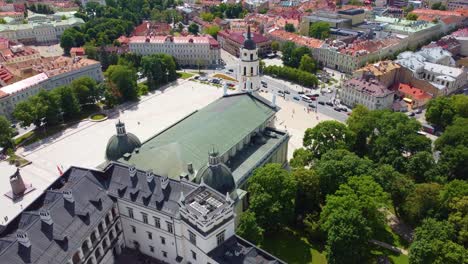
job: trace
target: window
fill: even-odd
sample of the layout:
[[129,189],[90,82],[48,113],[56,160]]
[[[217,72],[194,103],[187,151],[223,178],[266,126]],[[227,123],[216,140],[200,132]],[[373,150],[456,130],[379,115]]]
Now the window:
[[148,215],[145,213],[141,213],[142,215],[142,219],[145,224],[148,224]]
[[160,219],[157,217],[153,217],[155,224],[155,226],[156,228],[160,228]]
[[127,206],[128,213],[128,217],[132,218],[133,219],[134,218],[133,209],[128,207]]
[[253,54],[250,54],[250,60],[253,61]]
[[217,244],[218,246],[224,242],[225,238],[225,230],[222,231],[222,232],[216,235],[217,240]]
[[162,251],[163,257],[167,258],[167,252],[166,251]]
[[132,232],[135,233],[136,233],[136,227],[132,225],[131,226]]
[[152,240],[152,233],[151,232],[147,232],[148,239],[151,240]]
[[167,227],[167,229],[169,233],[173,233],[173,227],[172,223],[168,222],[169,221],[166,221]]
[[149,246],[150,250],[150,252],[154,253],[154,247],[153,246]]
[[196,235],[194,233],[189,230],[188,233],[189,231],[189,239],[192,244],[196,245]]
[[196,259],[196,253],[193,251],[191,251],[192,255],[192,257],[195,261]]
[[246,67],[244,67],[243,75],[245,76],[246,74]]
[[165,238],[161,236],[160,238],[161,240],[161,244],[165,245],[164,244],[166,243]]

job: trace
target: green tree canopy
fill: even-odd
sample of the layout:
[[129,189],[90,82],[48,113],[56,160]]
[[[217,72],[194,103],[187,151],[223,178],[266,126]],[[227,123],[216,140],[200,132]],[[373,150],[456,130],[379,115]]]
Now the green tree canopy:
[[89,77],[85,76],[85,77],[78,78],[72,81],[71,85],[70,85],[80,104],[84,105],[85,104],[91,104],[95,102],[99,97],[99,93],[97,88],[97,84],[95,80]]
[[294,200],[296,192],[296,183],[294,178],[278,164],[268,164],[255,170],[253,174],[248,181],[248,191],[250,195],[250,205],[249,209],[255,214],[259,226],[268,231],[276,230],[290,222],[293,218],[294,208]]
[[373,166],[373,162],[366,158],[360,158],[355,154],[343,149],[338,149],[336,150],[331,150],[324,154],[316,163],[314,167],[316,172],[320,179],[321,191],[322,195],[333,194],[338,188],[342,184],[346,183],[350,177],[355,176],[368,175],[372,172]]
[[1,115],[0,118],[0,146],[5,147],[12,147],[13,145],[12,137],[13,137],[14,130],[11,126],[11,124],[9,121],[5,116]]
[[410,13],[406,15],[406,19],[408,20],[415,21],[418,19],[418,15],[414,13]]
[[219,31],[220,31],[220,27],[216,25],[214,25],[209,27],[208,27],[203,31],[207,34],[211,35],[212,37],[216,38]]
[[354,133],[347,128],[347,126],[337,121],[323,121],[313,128],[306,129],[303,140],[303,146],[309,150],[313,153],[314,157],[319,157],[327,152],[327,151],[335,149],[345,149],[350,150],[354,143],[355,138]]
[[426,118],[427,121],[443,129],[449,125],[458,117],[468,118],[468,96],[464,95],[456,95],[452,96],[442,96],[431,99],[427,105]]
[[280,44],[276,41],[272,41],[271,44],[271,48],[274,53],[277,53],[275,52],[279,51],[280,47]]
[[154,54],[142,57],[141,65],[143,76],[147,77],[148,85],[149,89],[153,90],[157,89],[160,85],[173,81],[177,79],[176,65],[175,60],[173,57],[167,54],[163,54]]
[[306,72],[314,73],[316,70],[316,66],[314,60],[308,55],[306,54],[302,56],[301,61],[300,59],[299,69]]
[[314,38],[321,39],[325,39],[329,37],[330,33],[330,27],[328,23],[327,22],[319,21],[320,22],[315,22],[310,25],[309,32],[309,36]]
[[199,26],[197,24],[193,23],[191,23],[188,28],[188,31],[192,34],[197,35],[199,32]]
[[242,214],[239,221],[239,224],[236,230],[236,234],[253,243],[257,245],[262,243],[263,239],[264,229],[259,226],[256,219],[255,214],[248,210],[243,213]]
[[320,206],[322,202],[322,196],[320,192],[320,183],[318,175],[313,170],[309,170],[304,168],[299,168],[293,170],[292,174],[295,179],[297,183],[296,205],[296,215],[300,215],[305,216],[305,214],[313,212],[320,210]]
[[401,213],[403,218],[409,223],[415,225],[419,224],[424,218],[429,217],[435,216],[440,207],[439,194],[442,188],[442,186],[436,183],[423,183],[421,184],[416,184],[413,192],[409,194],[407,198],[402,207]]
[[137,83],[136,81],[137,79],[136,73],[134,69],[126,66],[120,65],[112,65],[106,70],[105,75],[107,82],[108,88],[111,90],[115,97],[122,101],[136,100],[138,98]]
[[286,22],[284,29],[285,31],[290,32],[295,32],[296,30],[293,24],[287,23]]
[[213,21],[215,17],[212,13],[208,12],[201,12],[200,14],[200,18],[201,17],[203,21],[211,22]]

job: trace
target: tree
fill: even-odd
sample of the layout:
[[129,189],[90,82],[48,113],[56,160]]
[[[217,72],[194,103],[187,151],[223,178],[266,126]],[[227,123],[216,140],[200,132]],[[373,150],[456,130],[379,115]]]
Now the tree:
[[286,63],[285,65],[291,67],[296,68],[300,66],[300,63],[303,56],[306,55],[310,57],[311,55],[311,51],[309,48],[301,46],[296,48],[292,51],[290,60],[287,65]]
[[296,203],[295,206],[296,215],[300,215],[303,217],[308,213],[320,210],[320,205],[322,201],[322,197],[320,193],[320,184],[318,175],[313,170],[309,170],[304,168],[298,168],[293,170],[292,174],[295,179],[297,183]]
[[311,152],[311,151],[308,150],[303,148],[299,148],[299,149],[294,150],[293,157],[289,162],[291,167],[295,168],[299,168],[304,167],[309,165],[312,160],[313,156]]
[[326,251],[328,263],[362,263],[366,261],[369,256],[369,241],[373,236],[376,230],[385,228],[385,216],[381,209],[388,203],[388,196],[376,182],[369,176],[363,176],[359,177],[351,177],[347,183],[340,186],[339,190],[333,195],[329,195],[320,217],[323,224],[323,228],[327,233]]
[[263,241],[263,237],[264,229],[261,228],[257,223],[256,219],[255,214],[247,210],[241,216],[239,222],[239,224],[236,230],[236,234],[249,241],[257,245],[261,244]]
[[461,244],[466,246],[468,243],[468,195],[458,198],[458,197],[451,200],[449,204],[450,213],[448,217],[448,221],[453,224],[456,232],[457,237],[457,241]]
[[282,60],[284,65],[289,66],[290,64],[292,53],[296,47],[295,43],[290,41],[288,41],[284,43],[281,48],[282,54]]
[[360,158],[355,154],[343,149],[338,149],[336,150],[331,150],[324,154],[316,163],[314,167],[317,174],[319,176],[321,188],[321,194],[324,196],[328,194],[333,194],[338,188],[342,184],[346,183],[350,177],[354,176],[369,175],[372,171],[373,164],[372,161],[366,158]]
[[203,21],[212,22],[215,17],[212,13],[206,12],[201,12],[200,17],[201,17]]
[[444,263],[453,264],[462,263],[466,263],[466,249],[462,246],[457,244],[452,241],[455,235],[455,231],[453,225],[446,221],[439,221],[430,218],[423,221],[421,225],[415,229],[415,238],[410,247],[409,258],[411,264],[436,263],[440,264]]
[[108,87],[112,90],[115,97],[122,101],[136,100],[138,98],[137,83],[137,78],[135,70],[126,66],[120,65],[112,65],[106,70],[105,75],[107,82]]
[[431,9],[436,10],[442,10],[442,11],[446,10],[446,6],[445,5],[444,6],[442,2],[438,2],[433,4],[432,3]]
[[12,138],[14,133],[14,129],[11,127],[11,123],[9,121],[5,116],[1,115],[0,118],[0,146],[5,147],[12,147],[13,145],[13,143]]
[[413,192],[415,187],[413,181],[407,176],[402,174],[397,171],[391,166],[387,164],[384,164],[375,169],[371,174],[375,181],[382,187],[385,192],[389,193],[394,208],[397,215],[400,216],[401,214],[401,208],[407,198],[409,194]]
[[220,30],[219,26],[215,25],[213,26],[207,27],[204,31],[205,33],[210,35],[215,38],[216,38],[218,33]]
[[416,184],[413,192],[409,194],[406,200],[401,209],[402,217],[409,223],[415,225],[425,218],[434,216],[437,212],[440,206],[440,203],[438,197],[441,190],[442,186],[436,183],[425,183],[421,184]]
[[296,183],[294,179],[287,171],[282,168],[280,164],[268,164],[255,170],[253,174],[248,181],[248,191],[250,195],[250,206],[249,208],[255,215],[259,226],[266,230],[273,231],[285,225],[291,221],[293,217],[294,207],[294,200],[296,192]]
[[280,47],[279,43],[276,41],[272,41],[271,44],[271,48],[274,54],[278,53],[276,52],[279,51]]
[[356,136],[355,144],[353,149],[358,155],[362,156],[368,152],[367,141],[371,135],[374,129],[374,124],[373,117],[370,110],[368,110],[365,106],[361,105],[357,105],[353,110],[351,114],[345,123],[349,126],[348,127]]
[[148,56],[144,56],[141,61],[141,65],[143,76],[147,77],[148,85],[149,90],[155,90],[161,85],[166,83],[177,79],[176,66],[175,61],[173,57],[167,54],[163,54],[153,54]]
[[286,22],[284,29],[285,31],[290,32],[295,32],[296,30],[293,24],[287,23]]
[[199,26],[197,24],[193,23],[191,23],[188,28],[188,30],[191,34],[196,35],[199,33]]
[[[64,113],[63,114],[62,118],[70,118],[75,116],[82,111],[78,100],[76,96],[70,87],[66,86],[62,86],[54,89],[50,93],[56,94],[56,97],[60,99],[59,100],[60,110]],[[60,115],[63,113],[58,114]]]
[[71,88],[76,96],[78,100],[81,105],[87,104],[91,104],[98,100],[99,96],[97,89],[97,84],[95,80],[89,77],[86,76],[73,80],[71,84]]
[[66,55],[70,55],[70,52],[71,48],[75,46],[75,40],[72,34],[67,31],[65,29],[65,31],[61,38],[60,43],[61,48],[65,49],[64,50],[64,54]]
[[309,30],[309,36],[314,38],[321,39],[325,39],[329,37],[330,31],[330,27],[328,23],[326,22],[320,21],[311,24]]
[[443,129],[452,123],[455,119],[459,117],[468,118],[468,96],[464,95],[456,95],[448,97],[446,96],[437,97],[430,100],[427,106],[426,116],[426,120],[431,123],[442,129]]
[[314,61],[309,55],[305,54],[306,55],[303,55],[300,62],[299,69],[303,71],[312,73],[316,71],[315,63]]
[[468,118],[457,118],[435,142],[435,149],[441,151],[440,158],[438,163],[439,171],[444,172],[444,174],[448,176],[448,179],[468,179],[468,168],[466,165],[468,162]]
[[318,158],[325,153],[330,150],[335,149],[345,149],[350,150],[354,143],[354,134],[343,124],[339,122],[335,121],[323,121],[313,128],[306,129],[303,140],[303,146],[312,152],[314,156]]
[[427,151],[423,151],[417,153],[411,157],[406,165],[406,170],[409,176],[410,176],[418,183],[434,181],[435,180],[432,173],[435,166],[435,162],[432,153]]
[[418,19],[418,15],[413,13],[409,13],[408,15],[407,13],[406,20],[416,21]]

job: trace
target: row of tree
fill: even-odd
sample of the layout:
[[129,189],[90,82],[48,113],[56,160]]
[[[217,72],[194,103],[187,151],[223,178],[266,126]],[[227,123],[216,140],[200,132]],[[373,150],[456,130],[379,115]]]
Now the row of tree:
[[246,214],[242,215],[239,227],[239,234],[260,245],[264,235],[294,224],[306,232],[310,239],[325,244],[328,263],[366,263],[372,256],[372,250],[375,246],[370,241],[387,233],[386,216],[390,208],[394,208],[397,216],[416,228],[414,241],[410,247],[410,263],[465,263],[468,238],[468,189],[466,164],[468,163],[468,119],[458,117],[435,143],[435,150],[440,151],[439,160],[435,161],[430,140],[417,133],[421,126],[417,121],[403,114],[386,111],[371,111],[359,105],[352,113],[346,125],[335,121],[323,121],[313,128],[306,130],[303,141],[304,148],[296,150],[290,163],[292,171],[283,170],[279,164],[270,164],[256,170],[248,183],[248,191],[250,195],[250,206]]
[[294,82],[306,87],[316,87],[318,84],[318,80],[316,76],[309,72],[289,67],[285,66],[279,66],[274,65],[268,66],[263,68],[263,73],[269,75],[275,76],[275,77]]
[[80,114],[82,106],[88,104],[94,104],[99,98],[101,87],[97,85],[95,81],[88,77],[83,77],[74,80],[69,86],[64,86],[56,88],[50,91],[42,90],[36,95],[32,96],[26,100],[17,104],[12,115],[21,123],[22,126],[28,126],[32,124],[39,126],[45,121],[49,125],[54,125],[64,121],[75,117]]

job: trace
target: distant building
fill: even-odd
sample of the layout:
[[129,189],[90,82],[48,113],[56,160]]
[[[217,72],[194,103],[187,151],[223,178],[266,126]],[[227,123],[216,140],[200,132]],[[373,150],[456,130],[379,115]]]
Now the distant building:
[[[84,21],[80,18],[74,17],[74,12],[59,12],[49,16],[37,14],[29,16],[27,24],[0,24],[0,36],[11,40],[20,42],[24,44],[47,44],[58,43],[64,31],[68,28],[84,24]],[[65,20],[61,19],[63,15],[67,18]]]
[[461,45],[460,50],[460,55],[464,56],[468,56],[468,27],[466,28],[464,28],[452,33],[451,36],[453,36],[460,44]]
[[137,54],[144,55],[148,55],[158,53],[165,53],[173,56],[179,65],[190,66],[201,66],[201,67],[218,65],[220,62],[220,45],[215,39],[208,35],[206,36],[147,36],[134,36],[129,39],[129,50]]
[[398,55],[396,62],[408,70],[408,74],[402,74],[400,78],[406,83],[411,83],[411,81],[407,81],[412,78],[429,82],[431,85],[427,87],[420,85],[415,85],[423,89],[429,89],[424,91],[429,93],[433,96],[446,95],[450,94],[462,87],[464,87],[467,82],[467,74],[465,68],[457,68],[453,65],[449,64],[438,64],[445,61],[440,61],[438,57],[429,56],[424,50],[415,53],[410,51],[404,52]]
[[353,73],[353,76],[361,79],[366,76],[370,76],[375,79],[381,84],[387,88],[391,88],[394,83],[398,82],[398,76],[399,70],[401,66],[396,63],[392,61],[380,61],[373,64],[369,64],[364,67],[357,70]]
[[339,96],[341,103],[342,103],[352,108],[359,104],[366,106],[369,110],[391,109],[393,104],[394,96],[395,93],[387,88],[381,84],[375,79],[367,78],[365,77],[360,79],[356,78],[353,78],[344,82],[340,91]]
[[171,30],[171,26],[167,23],[148,21],[143,21],[142,24],[138,25],[133,31],[131,35],[134,36],[165,36],[170,35]]
[[42,64],[32,66],[33,76],[0,88],[0,114],[10,118],[15,106],[20,102],[36,94],[42,89],[51,90],[57,87],[70,84],[75,79],[86,76],[90,77],[99,82],[103,80],[101,65],[98,61],[77,57],[72,59],[68,57],[59,57],[57,58]]
[[[217,40],[222,48],[231,54],[237,57],[241,56],[240,55],[240,50],[246,38],[246,32],[234,32],[225,30],[227,31],[222,31],[218,32]],[[259,55],[262,57],[270,53],[271,53],[271,40],[266,37],[260,33],[252,32],[252,39],[255,43],[258,49]]]
[[0,63],[3,65],[8,65],[31,60],[39,59],[40,57],[39,52],[29,47],[25,47],[24,45],[17,42],[12,41],[6,38],[0,37]]

